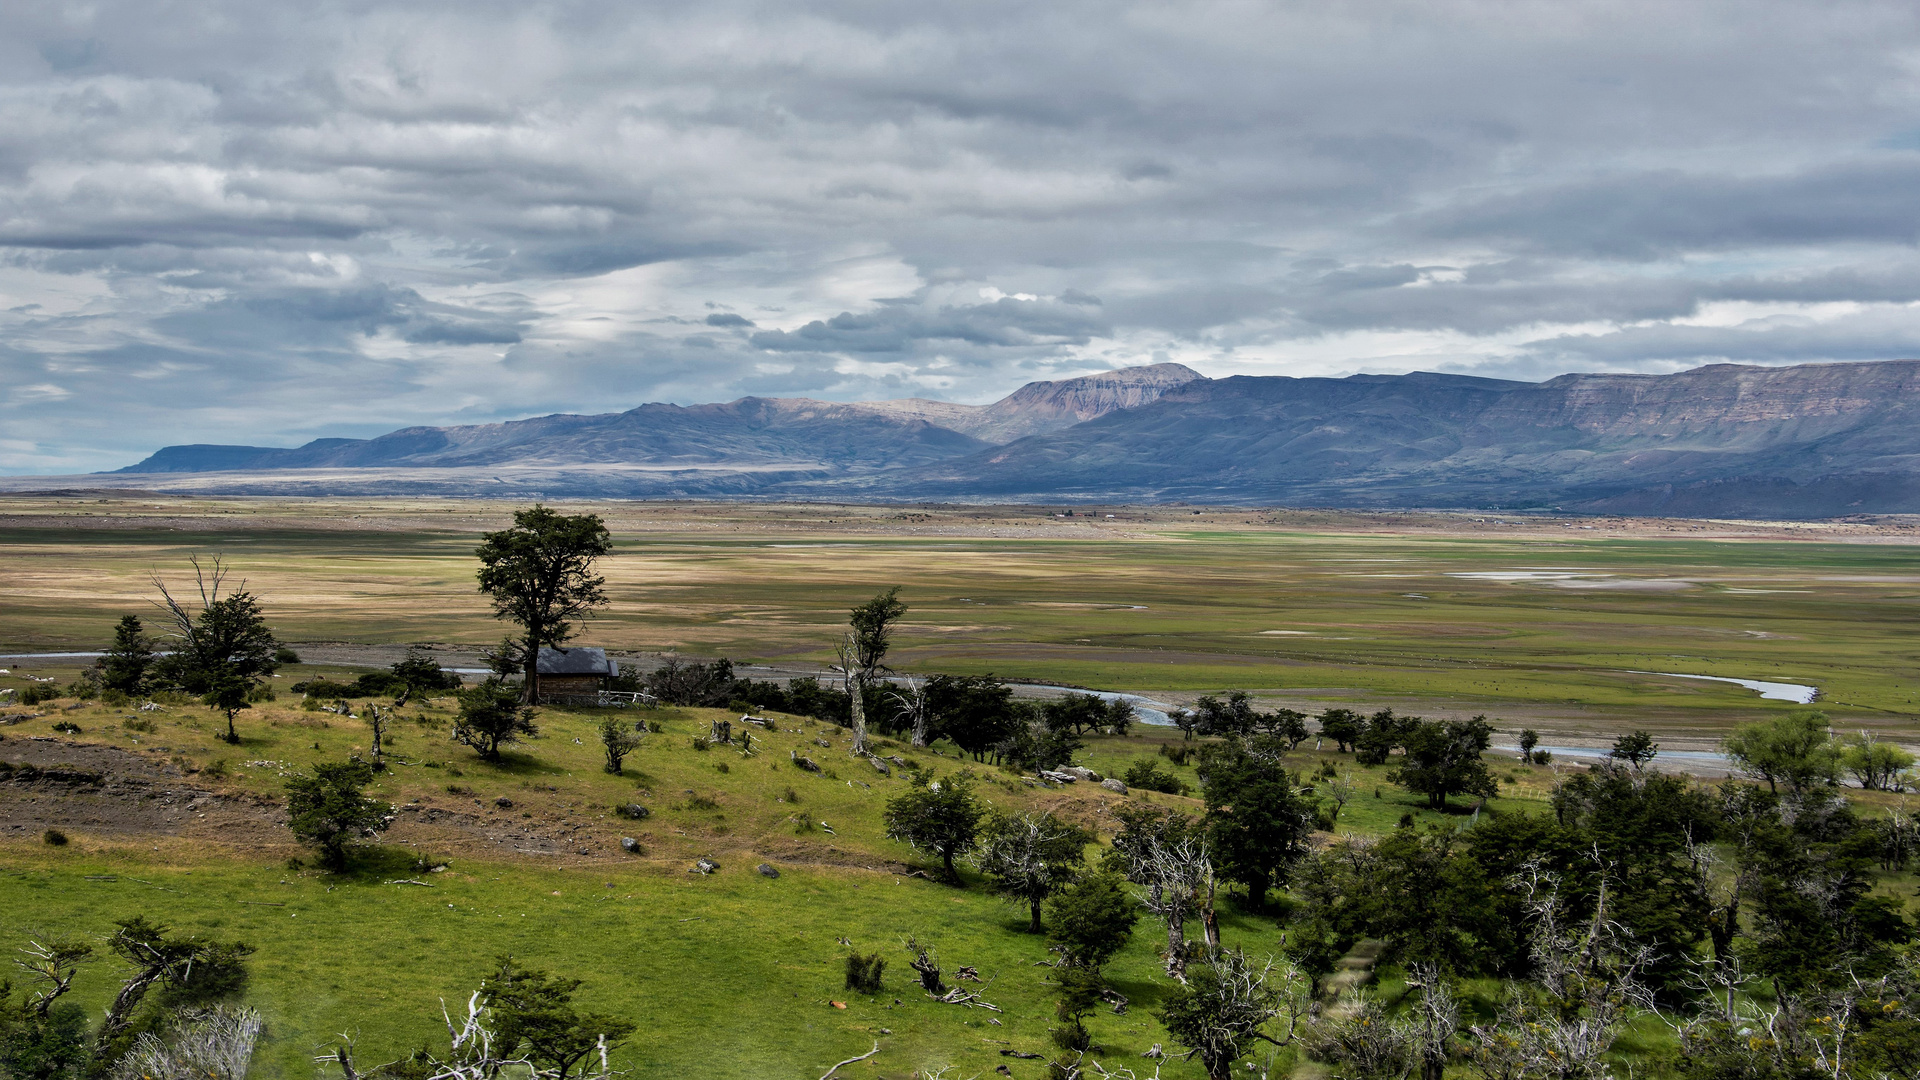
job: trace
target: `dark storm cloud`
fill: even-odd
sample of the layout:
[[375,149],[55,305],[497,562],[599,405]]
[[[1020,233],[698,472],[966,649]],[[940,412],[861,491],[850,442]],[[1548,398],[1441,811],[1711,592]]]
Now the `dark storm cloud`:
[[196,3],[101,2],[0,9],[0,471],[113,467],[175,440],[285,442],[401,426],[766,394],[992,400],[1025,381],[1171,357],[1213,373],[1329,374],[1435,367],[1540,376],[1583,367],[1654,371],[1705,360],[1867,359],[1915,353],[1920,301],[1920,17],[1910,4],[1740,3],[1241,5],[726,3],[680,8],[601,2]]
[[1750,177],[1663,171],[1626,174],[1599,180],[1502,195],[1415,217],[1416,230],[1439,238],[1499,243],[1509,249],[1564,255],[1647,260],[1689,252],[1712,252],[1835,244],[1912,244],[1920,235],[1920,157],[1903,161],[1859,160],[1787,175]]

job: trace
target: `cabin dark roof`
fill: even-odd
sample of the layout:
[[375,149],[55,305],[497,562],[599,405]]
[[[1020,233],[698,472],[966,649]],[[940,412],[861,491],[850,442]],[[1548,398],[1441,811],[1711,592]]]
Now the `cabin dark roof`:
[[538,653],[537,668],[539,675],[578,675],[611,676],[616,673],[607,658],[603,648],[589,647],[556,648],[543,646]]

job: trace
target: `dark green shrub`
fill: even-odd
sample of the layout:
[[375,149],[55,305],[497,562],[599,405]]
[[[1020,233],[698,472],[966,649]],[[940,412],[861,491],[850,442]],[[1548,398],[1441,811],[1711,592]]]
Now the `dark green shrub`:
[[1185,795],[1190,790],[1189,785],[1153,759],[1141,758],[1131,763],[1122,778],[1129,787],[1170,794]]
[[882,978],[887,962],[878,952],[864,957],[855,952],[845,958],[845,989],[870,996],[879,994],[882,986]]
[[57,829],[49,828],[43,834],[43,840],[46,845],[56,847],[66,846],[70,840],[65,833]]
[[52,726],[52,730],[66,734],[77,735],[82,734],[82,729],[76,724],[69,721],[59,721]]

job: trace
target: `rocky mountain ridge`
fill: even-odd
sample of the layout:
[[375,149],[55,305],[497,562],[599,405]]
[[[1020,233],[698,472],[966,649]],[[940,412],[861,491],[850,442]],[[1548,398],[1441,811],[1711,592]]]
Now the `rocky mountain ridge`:
[[1533,508],[1704,516],[1792,517],[1920,512],[1920,359],[1771,367],[1719,364],[1667,375],[1570,374],[1539,383],[1429,373],[1341,378],[1237,377],[1209,380],[1175,364],[1030,385],[987,407],[923,401],[848,404],[757,398],[700,406],[649,405],[606,416],[550,416],[502,424],[408,429],[370,440],[320,440],[296,449],[204,446],[170,447],[120,474],[129,482],[158,473],[195,473],[201,489],[303,493],[444,493],[1050,502],[1200,502],[1296,506]]

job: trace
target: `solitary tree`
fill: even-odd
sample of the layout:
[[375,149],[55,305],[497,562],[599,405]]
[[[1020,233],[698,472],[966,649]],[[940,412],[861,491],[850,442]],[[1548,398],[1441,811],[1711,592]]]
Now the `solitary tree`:
[[599,732],[606,758],[603,771],[617,775],[622,774],[624,758],[641,745],[641,735],[626,723],[613,717],[605,717],[600,724]]
[[1334,740],[1338,751],[1346,752],[1352,749],[1363,729],[1363,722],[1359,714],[1353,710],[1344,708],[1328,708],[1318,715],[1321,735],[1325,738]]
[[125,614],[116,626],[113,644],[97,662],[102,685],[109,689],[128,694],[140,694],[144,688],[148,672],[154,660],[153,648],[139,617]]
[[953,861],[974,850],[985,808],[973,793],[966,774],[934,780],[923,786],[916,786],[890,800],[885,808],[884,819],[888,837],[908,843],[916,849],[939,857],[949,881],[959,880]]
[[865,691],[884,666],[884,659],[890,648],[894,624],[906,613],[907,605],[896,598],[900,588],[896,586],[851,610],[849,631],[840,652],[841,665],[847,676],[854,733],[853,753],[860,754],[868,752],[864,705]]
[[533,722],[534,711],[521,705],[521,695],[511,686],[494,677],[459,694],[460,714],[454,725],[452,737],[455,741],[475,749],[484,760],[500,761],[502,745],[539,734]]
[[594,560],[611,552],[610,534],[598,515],[565,516],[538,504],[530,509],[515,512],[513,528],[485,534],[476,552],[482,564],[478,574],[479,590],[491,596],[495,617],[519,624],[523,635],[516,652],[524,674],[521,701],[530,704],[538,699],[538,649],[562,644],[572,636],[575,622],[591,617],[596,609],[605,605],[604,578],[592,573]]
[[309,773],[297,774],[287,780],[289,826],[297,839],[318,849],[323,866],[336,870],[345,867],[348,850],[363,833],[385,831],[393,807],[364,795],[364,788],[373,780],[373,768],[362,761],[316,764]]
[[[1168,998],[1159,1017],[1175,1041],[1188,1048],[1185,1058],[1197,1057],[1210,1080],[1229,1080],[1233,1065],[1258,1039],[1282,1048],[1291,1042],[1295,1027],[1306,1014],[1310,998],[1297,971],[1289,964],[1276,964],[1272,959],[1258,965],[1237,949],[1218,954],[1190,972],[1186,985]],[[1268,1026],[1284,1016],[1286,1025],[1275,1034]]]
[[980,847],[974,858],[977,867],[993,879],[1002,894],[1029,907],[1031,933],[1042,933],[1041,909],[1044,901],[1076,877],[1092,837],[1085,830],[1054,817],[1049,811],[1011,816],[994,814],[983,831]]
[[1539,743],[1539,735],[1535,730],[1528,728],[1521,731],[1518,738],[1518,744],[1521,751],[1521,761],[1532,763],[1535,759],[1534,749]]
[[1400,737],[1406,756],[1404,765],[1389,773],[1389,779],[1416,793],[1425,794],[1431,809],[1444,809],[1448,796],[1458,793],[1490,797],[1497,793],[1497,787],[1481,755],[1490,745],[1491,728],[1483,715],[1469,721],[1417,722]]
[[462,684],[458,674],[444,670],[436,659],[424,652],[416,649],[409,649],[407,656],[390,667],[391,674],[404,684],[403,698],[412,694],[461,689]]
[[154,603],[165,613],[174,650],[153,664],[154,681],[202,696],[206,703],[224,711],[227,719],[226,742],[239,743],[232,719],[256,693],[261,679],[278,669],[278,645],[261,612],[258,598],[243,588],[222,597],[229,570],[217,555],[205,565],[193,557],[199,603],[197,613],[176,597],[157,576],[153,580],[163,599]]
[[1138,907],[1126,890],[1124,879],[1113,873],[1097,873],[1085,877],[1057,891],[1046,903],[1046,932],[1050,946],[1059,953],[1066,964],[1097,971],[1126,945],[1139,918]]
[[1914,755],[1895,745],[1881,741],[1872,733],[1864,731],[1846,738],[1842,758],[1845,767],[1866,790],[1900,790],[1904,787],[1915,760]]
[[1220,877],[1246,885],[1251,906],[1263,908],[1268,887],[1282,880],[1286,870],[1305,853],[1314,818],[1313,808],[1293,791],[1286,773],[1235,747],[1229,753],[1211,758],[1203,769],[1204,827]]
[[1723,746],[1731,761],[1749,775],[1767,782],[1772,792],[1784,784],[1793,793],[1836,783],[1839,775],[1839,754],[1831,739],[1825,714],[1814,710],[1795,710],[1786,715],[1739,726],[1724,741]]
[[1637,772],[1657,756],[1659,751],[1659,745],[1648,732],[1640,729],[1616,738],[1608,756],[1614,759],[1626,762]]
[[536,1068],[536,1074],[562,1080],[591,1055],[616,1046],[635,1030],[634,1023],[608,1015],[579,1012],[572,1000],[582,981],[553,975],[545,971],[520,968],[509,954],[497,958],[498,970],[483,981],[481,992],[496,1021],[495,1038],[502,1054],[521,1052]]

